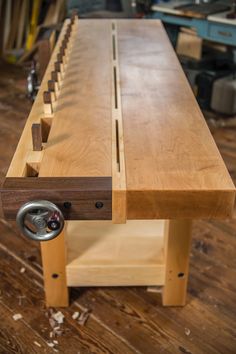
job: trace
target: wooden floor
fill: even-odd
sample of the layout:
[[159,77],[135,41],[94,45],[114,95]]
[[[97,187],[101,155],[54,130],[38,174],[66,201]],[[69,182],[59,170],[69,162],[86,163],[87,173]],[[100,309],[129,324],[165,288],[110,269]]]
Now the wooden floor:
[[[124,288],[72,289],[71,294],[71,306],[60,311],[65,316],[62,325],[52,318],[60,309],[45,309],[41,263],[38,243],[26,239],[19,234],[13,223],[5,222],[1,215],[0,224],[0,353],[61,353],[72,354],[103,353],[136,354],[181,353],[203,354],[220,353],[225,354],[236,353],[236,239],[236,220],[226,221],[194,221],[193,240],[191,258],[187,305],[183,308],[162,308],[160,294],[148,292],[146,288]],[[4,177],[11,159],[31,105],[25,96],[25,75],[22,70],[1,64],[0,69],[0,178]],[[214,137],[232,177],[236,183],[236,123],[232,118],[223,125],[210,121]],[[23,317],[19,321],[13,318],[17,313]],[[78,311],[80,320],[71,318],[76,316]]]

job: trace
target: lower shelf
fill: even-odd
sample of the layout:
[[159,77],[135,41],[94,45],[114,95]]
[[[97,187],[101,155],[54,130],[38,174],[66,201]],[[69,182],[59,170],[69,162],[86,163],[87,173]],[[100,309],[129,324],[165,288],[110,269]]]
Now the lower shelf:
[[67,222],[66,236],[67,244],[67,263],[66,270],[68,286],[113,286],[164,285],[164,272],[165,272],[163,247],[164,241],[164,221],[156,220],[129,220],[126,224],[118,225],[108,221],[71,221]]

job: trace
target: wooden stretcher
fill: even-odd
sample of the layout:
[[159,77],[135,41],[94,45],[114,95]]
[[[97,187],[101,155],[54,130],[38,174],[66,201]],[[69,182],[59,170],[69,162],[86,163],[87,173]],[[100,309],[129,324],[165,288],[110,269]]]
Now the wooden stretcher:
[[1,196],[4,213],[7,219],[15,219],[24,203],[38,200],[49,201],[58,207],[65,221],[65,226],[58,236],[50,240],[41,242],[41,249],[45,284],[46,302],[48,306],[68,306],[68,287],[97,286],[163,286],[162,296],[164,305],[180,306],[185,304],[191,241],[191,220],[201,218],[230,218],[234,204],[235,188],[186,79],[161,23],[156,20],[79,20],[75,17],[65,22],[35,102],[33,106],[1,190]]

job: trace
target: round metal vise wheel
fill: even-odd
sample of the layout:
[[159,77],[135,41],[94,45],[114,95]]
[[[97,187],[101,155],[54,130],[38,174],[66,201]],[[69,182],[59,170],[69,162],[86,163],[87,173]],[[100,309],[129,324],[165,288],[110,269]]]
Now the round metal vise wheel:
[[61,232],[64,226],[64,218],[62,213],[60,209],[54,204],[48,201],[44,200],[38,201],[32,201],[25,204],[20,208],[17,214],[16,221],[19,228],[22,233],[27,237],[34,240],[41,241],[45,241],[50,240],[58,236]]

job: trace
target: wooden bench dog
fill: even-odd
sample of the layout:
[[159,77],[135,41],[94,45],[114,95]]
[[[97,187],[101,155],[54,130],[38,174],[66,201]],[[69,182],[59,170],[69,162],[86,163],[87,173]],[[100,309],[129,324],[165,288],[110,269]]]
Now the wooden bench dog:
[[[95,286],[125,286],[134,285],[163,286],[163,305],[180,306],[185,305],[191,237],[191,220],[201,218],[229,218],[232,212],[235,194],[235,188],[211,135],[161,23],[156,20],[79,20],[75,17],[71,20],[66,20],[7,174],[1,193],[2,204],[6,219],[19,219],[27,230],[27,222],[37,219],[35,226],[41,228],[47,216],[38,218],[41,207],[34,207],[26,218],[19,217],[19,211],[25,203],[45,200],[54,204],[60,211],[52,211],[46,233],[52,230],[60,232],[57,237],[41,242],[41,249],[45,284],[46,302],[48,306],[68,306],[68,287]],[[35,235],[40,239],[42,231]]]

